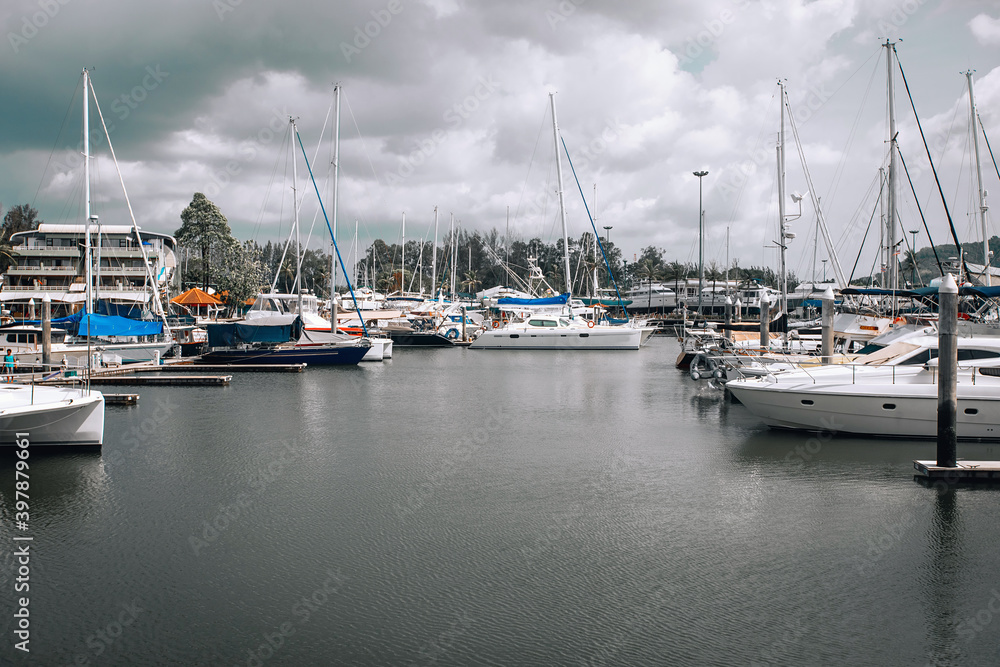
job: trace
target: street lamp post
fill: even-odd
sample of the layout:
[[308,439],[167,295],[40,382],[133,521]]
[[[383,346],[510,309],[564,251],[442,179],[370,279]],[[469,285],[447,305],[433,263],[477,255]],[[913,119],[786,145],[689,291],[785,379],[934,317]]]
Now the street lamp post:
[[822,260],[821,260],[823,264],[823,281],[825,284],[826,280],[826,268],[828,260],[829,259],[824,259]]
[[702,203],[702,185],[703,177],[707,175],[709,171],[703,170],[693,172],[693,175],[699,178],[699,272],[698,295],[698,314],[701,315],[702,311],[702,307],[704,275],[704,246],[703,242],[704,230],[704,213]]
[[605,244],[608,244],[610,239],[610,230],[614,227],[609,225],[610,226],[604,226],[603,228],[606,232]]
[[908,232],[912,235],[911,254],[911,287],[916,288],[916,236],[919,232],[919,230],[911,230]]

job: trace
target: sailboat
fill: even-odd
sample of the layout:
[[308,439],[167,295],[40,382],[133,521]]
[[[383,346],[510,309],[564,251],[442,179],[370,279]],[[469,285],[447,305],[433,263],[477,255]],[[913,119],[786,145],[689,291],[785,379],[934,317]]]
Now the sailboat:
[[[550,93],[550,99],[554,142],[556,153],[556,168],[560,217],[562,223],[566,293],[559,298],[565,297],[565,312],[561,314],[535,314],[523,319],[511,321],[501,327],[483,331],[471,344],[470,349],[594,350],[638,350],[644,340],[644,330],[630,326],[598,324],[591,320],[574,317],[569,304],[572,289],[562,167],[560,156],[560,139],[554,93]],[[534,304],[528,300],[520,306],[529,307],[533,305],[552,306],[551,302]]]

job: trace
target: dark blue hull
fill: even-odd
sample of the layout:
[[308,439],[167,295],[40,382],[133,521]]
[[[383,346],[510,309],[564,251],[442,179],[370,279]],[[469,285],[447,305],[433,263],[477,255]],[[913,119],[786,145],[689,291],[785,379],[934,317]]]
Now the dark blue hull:
[[340,346],[338,347],[268,348],[252,349],[215,349],[201,356],[200,362],[214,364],[297,364],[304,363],[311,366],[350,365],[358,364],[368,351],[369,347],[351,346]]
[[455,345],[454,341],[440,334],[433,332],[399,332],[389,331],[388,334],[395,346],[406,347],[416,346],[437,347],[451,347]]

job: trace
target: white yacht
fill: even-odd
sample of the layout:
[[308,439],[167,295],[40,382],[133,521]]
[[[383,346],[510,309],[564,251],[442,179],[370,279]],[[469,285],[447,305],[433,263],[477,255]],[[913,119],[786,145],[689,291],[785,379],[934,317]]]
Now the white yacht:
[[24,384],[0,384],[0,445],[13,446],[18,438],[27,437],[31,447],[42,445],[63,445],[100,446],[103,441],[105,409],[104,397],[100,392],[68,387],[36,386]]
[[644,341],[644,335],[647,330],[628,326],[609,326],[578,319],[569,320],[566,316],[537,314],[521,321],[508,323],[505,327],[485,331],[472,342],[470,349],[532,349],[541,350],[564,349],[618,350],[637,350]]
[[674,290],[660,283],[648,282],[632,288],[623,294],[623,298],[632,302],[624,308],[630,312],[644,312],[665,311],[674,309],[677,304],[677,296]]
[[[302,294],[302,308],[303,334],[299,344],[305,346],[348,344],[356,340],[356,336],[339,333],[330,334],[330,322],[319,315],[319,300],[315,294]],[[246,320],[252,320],[292,314],[296,311],[299,297],[297,294],[282,293],[264,293],[258,295],[253,304],[246,314]],[[387,337],[369,337],[372,344],[362,361],[381,361],[392,357],[392,340]]]
[[[932,335],[911,336],[865,356],[863,363],[834,365],[777,372],[758,378],[742,378],[726,382],[726,388],[752,412],[771,427],[886,437],[931,438],[937,435],[937,337]],[[988,336],[958,338],[958,436],[962,439],[1000,440],[1000,338]]]

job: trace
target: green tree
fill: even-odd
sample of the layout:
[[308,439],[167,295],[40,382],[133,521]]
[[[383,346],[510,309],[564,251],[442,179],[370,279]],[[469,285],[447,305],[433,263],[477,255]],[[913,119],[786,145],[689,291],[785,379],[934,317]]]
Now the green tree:
[[261,248],[252,241],[247,241],[242,244],[234,240],[226,243],[219,253],[220,259],[218,266],[217,277],[220,292],[224,294],[223,300],[232,315],[236,315],[249,299],[256,297],[267,285],[266,268],[262,259],[263,253]]
[[199,269],[203,289],[207,289],[211,278],[212,251],[224,251],[234,240],[227,220],[218,207],[201,193],[197,192],[188,206],[181,213],[182,226],[174,233],[179,245],[200,250],[201,261]]
[[28,204],[12,206],[3,217],[2,227],[0,225],[0,271],[5,271],[12,264],[17,253],[11,242],[12,235],[19,232],[30,231],[38,228],[42,221],[38,219],[38,211]]

